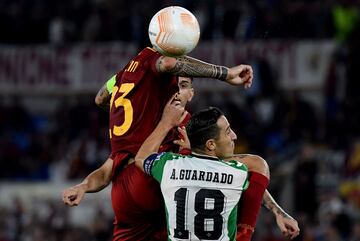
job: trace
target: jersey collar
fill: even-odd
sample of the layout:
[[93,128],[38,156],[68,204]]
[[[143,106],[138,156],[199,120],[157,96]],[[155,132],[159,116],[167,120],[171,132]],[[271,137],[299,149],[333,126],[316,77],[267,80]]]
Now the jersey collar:
[[219,161],[221,160],[217,157],[215,156],[205,155],[207,154],[201,154],[193,152],[192,151],[191,155],[198,158],[207,159]]

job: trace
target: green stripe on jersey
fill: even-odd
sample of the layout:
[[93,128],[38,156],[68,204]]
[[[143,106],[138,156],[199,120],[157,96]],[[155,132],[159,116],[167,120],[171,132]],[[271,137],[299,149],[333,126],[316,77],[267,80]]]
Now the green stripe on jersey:
[[225,162],[224,160],[223,162],[228,165],[244,171],[248,172],[248,169],[246,165],[242,163],[235,160],[232,160],[228,161]]
[[229,240],[236,240],[236,235],[237,231],[236,226],[237,228],[237,215],[238,205],[236,205],[231,212],[229,216],[227,226],[228,230],[228,234]]
[[[228,165],[238,169],[241,170],[246,171],[248,174],[248,169],[246,165],[242,163],[235,160],[232,160],[228,161],[221,161],[224,163]],[[247,178],[243,185],[243,190],[246,190],[248,188],[249,184],[248,178]]]
[[247,178],[245,182],[244,183],[242,189],[243,187],[243,191],[244,191],[248,188],[249,184],[249,178],[247,175]]

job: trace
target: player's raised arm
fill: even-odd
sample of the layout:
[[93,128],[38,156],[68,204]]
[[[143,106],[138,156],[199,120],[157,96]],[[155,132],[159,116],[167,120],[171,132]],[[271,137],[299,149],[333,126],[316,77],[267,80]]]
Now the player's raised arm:
[[164,109],[164,111],[161,119],[154,131],[147,138],[140,148],[135,157],[135,163],[140,169],[144,171],[143,164],[144,160],[152,154],[158,152],[159,147],[169,131],[174,127],[179,125],[185,117],[187,113],[182,105],[181,106],[179,101],[174,101],[174,96],[167,104]]
[[240,65],[229,68],[228,67],[211,64],[188,56],[176,57],[170,57],[162,56],[157,60],[156,65],[157,70],[160,72],[170,73],[176,75],[188,77],[200,77],[213,78],[221,80],[233,85],[239,85],[244,84],[245,88],[251,87],[253,78],[253,71],[251,66],[247,65]]

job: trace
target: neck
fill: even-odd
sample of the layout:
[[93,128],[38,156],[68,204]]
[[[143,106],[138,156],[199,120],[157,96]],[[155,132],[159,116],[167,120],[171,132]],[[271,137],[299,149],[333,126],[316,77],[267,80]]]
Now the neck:
[[217,157],[214,152],[210,151],[203,150],[199,149],[193,149],[192,152],[199,155],[202,155],[214,157],[218,158]]

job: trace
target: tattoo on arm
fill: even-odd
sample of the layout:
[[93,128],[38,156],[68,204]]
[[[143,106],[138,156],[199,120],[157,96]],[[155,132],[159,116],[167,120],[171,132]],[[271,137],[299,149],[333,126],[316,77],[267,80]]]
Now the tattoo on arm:
[[[285,218],[293,218],[283,210],[274,199],[271,195],[268,190],[265,190],[263,197],[262,203],[267,209],[275,214],[280,215]],[[237,155],[233,155],[241,159],[245,158],[251,155],[245,154],[235,154]]]
[[96,104],[101,108],[107,111],[109,111],[110,107],[110,98],[111,96],[108,91],[107,88],[106,83],[98,92],[96,96]]
[[188,77],[205,77],[214,78],[225,81],[228,73],[228,69],[227,67],[210,64],[188,56],[183,56],[181,57],[176,58],[176,63],[174,67],[167,72],[174,74],[175,75],[176,75]]
[[270,193],[266,190],[263,197],[263,205],[269,210],[275,214],[277,214],[282,216],[285,218],[291,218],[291,216],[286,213],[277,203],[273,198]]

